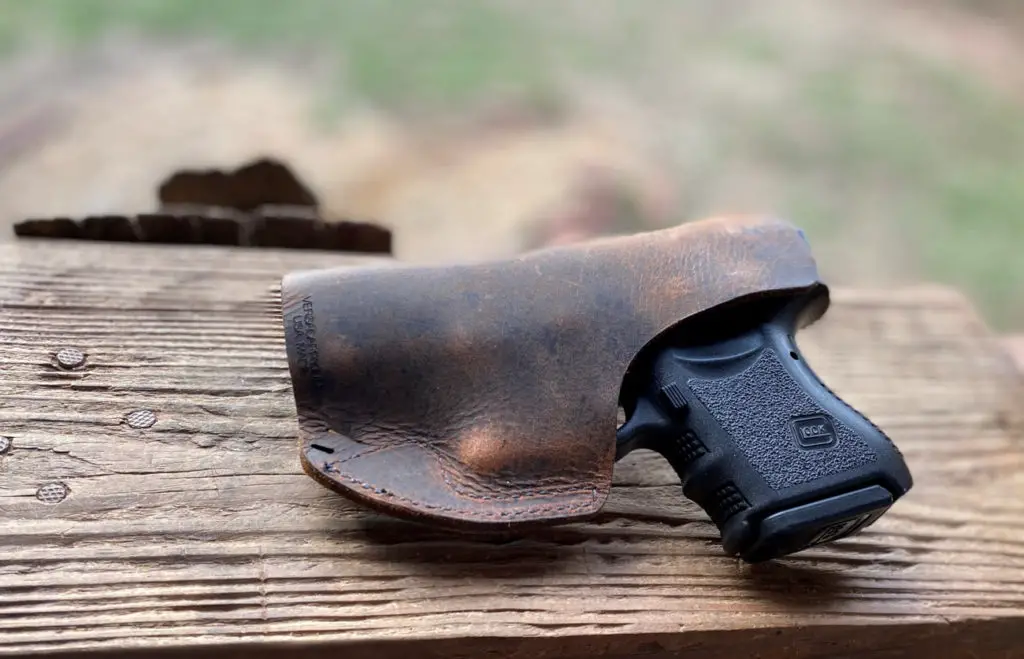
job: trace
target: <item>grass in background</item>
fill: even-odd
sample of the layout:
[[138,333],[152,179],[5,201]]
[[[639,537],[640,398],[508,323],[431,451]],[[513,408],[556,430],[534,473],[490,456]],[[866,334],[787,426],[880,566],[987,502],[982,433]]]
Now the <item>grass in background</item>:
[[327,52],[338,58],[347,90],[386,106],[421,106],[428,110],[450,107],[511,88],[516,91],[540,89],[546,83],[543,46],[527,23],[499,3],[482,0],[435,0],[428,2],[393,0],[0,0],[0,47],[8,53],[42,40],[73,47],[87,45],[116,30],[169,40],[212,38],[246,49]]
[[[613,80],[643,102],[659,95],[660,87],[682,86],[686,112],[679,120],[694,122],[708,147],[696,182],[679,175],[690,209],[711,212],[724,200],[699,197],[752,163],[776,186],[781,211],[805,226],[815,242],[836,240],[843,228],[859,222],[877,222],[907,250],[905,258],[921,277],[959,286],[972,295],[994,326],[1024,328],[1024,261],[1018,253],[1024,244],[1024,107],[972,73],[916,58],[885,45],[840,45],[819,57],[797,48],[800,36],[775,30],[769,24],[747,23],[715,3],[630,0],[615,4],[616,14],[603,23],[572,3],[479,0],[0,0],[0,48],[10,54],[41,40],[72,48],[85,47],[112,31],[123,30],[169,40],[210,37],[246,49],[327,53],[339,63],[338,87],[389,109],[454,113],[497,94],[539,99],[560,92],[560,71],[567,66]],[[741,85],[722,85],[713,76],[705,86],[685,87],[696,66],[754,72],[769,81],[764,100],[754,100]],[[681,160],[699,158],[686,142],[681,144]],[[857,258],[858,245],[850,245],[849,258]]]
[[[813,169],[825,164],[821,185],[810,187],[802,196],[817,198],[819,211],[806,218],[823,240],[837,217],[849,222],[881,220],[893,226],[893,234],[924,277],[962,287],[974,298],[993,324],[1001,328],[1024,326],[1024,261],[1019,254],[1024,246],[1024,108],[968,75],[889,52],[879,59],[825,70],[807,79],[800,95],[823,131],[799,157],[800,167]],[[862,195],[872,200],[866,208],[857,202]],[[857,216],[859,209],[881,217]]]

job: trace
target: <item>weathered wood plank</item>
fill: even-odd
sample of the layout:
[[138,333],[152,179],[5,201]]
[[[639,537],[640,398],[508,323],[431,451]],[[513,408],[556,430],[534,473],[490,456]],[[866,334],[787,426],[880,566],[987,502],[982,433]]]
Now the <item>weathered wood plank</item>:
[[[675,476],[653,455],[637,454],[618,467],[612,497],[599,519],[513,538],[474,541],[380,517],[342,500],[301,474],[295,445],[296,425],[274,290],[281,273],[294,268],[387,263],[325,253],[36,242],[0,247],[0,432],[12,445],[0,458],[0,654],[146,649],[231,649],[251,656],[262,647],[346,652],[345,656],[540,656],[651,655],[698,648],[709,656],[856,656],[913,649],[939,656],[1011,656],[1024,650],[1024,384],[1005,353],[961,298],[941,288],[836,292],[834,308],[800,340],[808,359],[839,394],[866,411],[895,438],[913,468],[917,488],[874,527],[854,538],[766,565],[748,566],[722,556],[707,516],[682,498]],[[53,355],[63,347],[77,347],[88,356],[80,370],[61,370]],[[69,492],[58,504],[40,501],[40,488],[60,482]],[[125,417],[137,410],[152,410],[156,422],[146,426]]]

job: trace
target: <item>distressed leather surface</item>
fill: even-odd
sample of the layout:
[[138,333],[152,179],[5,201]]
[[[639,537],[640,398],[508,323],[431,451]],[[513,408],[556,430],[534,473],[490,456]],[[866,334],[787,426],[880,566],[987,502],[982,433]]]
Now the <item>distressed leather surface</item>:
[[291,273],[283,279],[282,298],[286,343],[300,426],[300,452],[304,470],[320,483],[373,508],[404,517],[481,530],[577,520],[597,513],[608,495],[613,467],[619,388],[632,358],[656,335],[693,314],[749,295],[805,290],[821,283],[807,243],[791,224],[770,218],[726,217],[688,223],[669,229],[538,251],[501,262],[440,267],[382,266]]

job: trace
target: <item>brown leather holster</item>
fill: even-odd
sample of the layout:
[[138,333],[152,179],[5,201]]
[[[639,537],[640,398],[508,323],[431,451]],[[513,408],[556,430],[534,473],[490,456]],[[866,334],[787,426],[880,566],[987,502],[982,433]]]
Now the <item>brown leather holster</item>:
[[608,495],[615,453],[618,399],[625,373],[640,350],[661,333],[693,315],[747,297],[809,290],[821,284],[807,241],[793,225],[771,218],[727,217],[695,222],[664,230],[538,251],[500,262],[440,267],[386,265],[293,273],[283,279],[282,300],[287,349],[299,420],[301,461],[306,472],[323,485],[374,508],[403,517],[484,530],[578,520],[598,512]]

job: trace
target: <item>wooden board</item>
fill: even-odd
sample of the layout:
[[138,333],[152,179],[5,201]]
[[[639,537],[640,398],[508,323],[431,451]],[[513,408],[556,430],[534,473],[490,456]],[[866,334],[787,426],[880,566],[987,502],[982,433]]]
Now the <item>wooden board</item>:
[[[638,454],[618,466],[611,501],[593,523],[571,525],[500,542],[470,541],[370,514],[328,492],[301,473],[295,444],[297,432],[274,287],[286,269],[367,263],[368,259],[320,253],[30,241],[0,246],[0,435],[11,438],[11,448],[0,457],[0,654],[161,649],[193,658],[198,650],[234,650],[245,657],[320,653],[344,657],[433,656],[662,656],[689,649],[703,656],[900,656],[905,650],[939,656],[1023,656],[1024,644],[1024,384],[1005,353],[961,297],[942,288],[835,292],[833,309],[800,340],[809,360],[839,394],[871,415],[900,445],[913,469],[917,487],[880,522],[858,537],[753,568],[721,555],[716,531],[700,510],[683,499],[674,475],[655,456]],[[64,347],[83,351],[85,365],[70,372],[59,367],[55,354]]]

